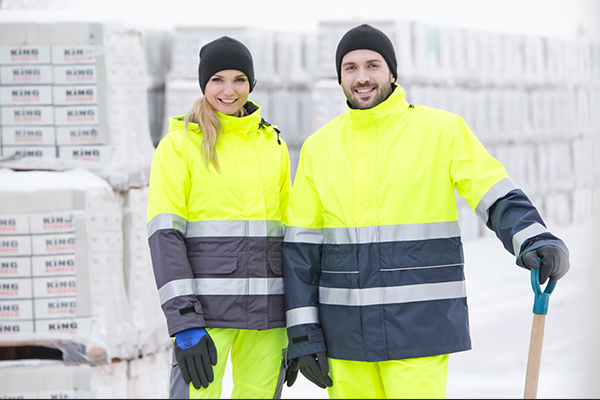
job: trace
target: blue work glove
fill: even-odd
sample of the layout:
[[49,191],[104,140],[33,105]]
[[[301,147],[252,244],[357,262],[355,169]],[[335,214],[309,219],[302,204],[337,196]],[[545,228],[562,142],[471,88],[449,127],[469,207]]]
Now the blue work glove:
[[321,388],[331,387],[333,383],[329,375],[329,368],[327,356],[325,352],[320,352],[318,353],[304,356],[299,359],[298,366],[301,373],[309,380]]
[[184,381],[189,384],[191,382],[196,389],[205,388],[214,380],[213,366],[217,364],[217,351],[213,341],[204,328],[193,328],[175,334],[174,350],[176,359],[181,371]]
[[556,281],[563,277],[568,271],[570,267],[569,257],[558,247],[547,245],[530,251],[524,254],[522,258],[524,264],[527,268],[536,270],[540,268],[540,284],[544,284],[549,277],[551,281]]

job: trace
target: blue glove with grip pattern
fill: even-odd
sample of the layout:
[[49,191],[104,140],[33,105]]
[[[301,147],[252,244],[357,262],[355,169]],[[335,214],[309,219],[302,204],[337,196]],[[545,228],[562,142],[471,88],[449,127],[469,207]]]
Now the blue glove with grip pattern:
[[196,389],[205,388],[214,380],[213,366],[217,364],[217,351],[213,341],[204,328],[193,328],[175,334],[174,350],[176,359],[181,371],[183,380],[188,384],[191,382]]
[[570,267],[569,257],[559,247],[547,245],[530,251],[524,254],[522,259],[525,266],[530,269],[540,270],[539,279],[540,277],[540,284],[544,284],[549,277],[551,281],[556,281],[563,277],[568,271]]

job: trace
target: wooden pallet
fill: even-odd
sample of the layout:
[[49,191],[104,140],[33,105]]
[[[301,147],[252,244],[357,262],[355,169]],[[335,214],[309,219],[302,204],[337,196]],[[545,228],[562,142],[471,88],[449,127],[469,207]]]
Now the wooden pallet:
[[61,360],[67,363],[77,363],[104,364],[110,361],[105,350],[98,347],[94,347],[87,349],[83,344],[71,341],[55,340],[38,340],[34,341],[22,341],[0,342],[0,361],[27,359],[38,359]]

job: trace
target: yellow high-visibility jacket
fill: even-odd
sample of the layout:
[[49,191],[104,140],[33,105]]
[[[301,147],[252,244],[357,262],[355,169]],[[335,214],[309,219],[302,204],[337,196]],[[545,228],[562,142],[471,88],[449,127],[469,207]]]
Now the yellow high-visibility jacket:
[[509,177],[504,167],[487,152],[461,117],[442,110],[407,103],[402,87],[394,84],[394,91],[385,101],[370,109],[351,109],[332,120],[308,138],[303,145],[291,195],[283,247],[284,278],[286,295],[286,314],[291,358],[326,350],[331,358],[364,361],[379,361],[430,356],[466,350],[471,348],[464,274],[464,261],[454,191],[464,198],[484,223],[498,235],[506,249],[516,255],[548,242],[563,243],[548,232],[537,210]]
[[161,140],[154,153],[151,166],[147,212],[148,237],[155,277],[170,335],[192,327],[205,327],[251,329],[267,329],[285,326],[281,249],[285,219],[291,185],[289,156],[286,143],[278,137],[273,127],[261,118],[260,107],[249,101],[244,105],[249,115],[239,118],[217,112],[222,124],[222,133],[216,145],[220,172],[216,171],[211,163],[208,168],[204,163],[201,147],[202,133],[196,124],[190,123],[186,133],[182,116],[170,117],[169,122],[169,133]]

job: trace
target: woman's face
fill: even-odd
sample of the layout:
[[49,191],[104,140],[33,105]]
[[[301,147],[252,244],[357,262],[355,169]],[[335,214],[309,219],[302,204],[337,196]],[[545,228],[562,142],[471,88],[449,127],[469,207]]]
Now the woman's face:
[[248,79],[243,72],[236,70],[224,70],[216,73],[210,78],[205,87],[204,95],[209,103],[217,110],[223,114],[236,115],[246,102],[248,98],[250,87]]

